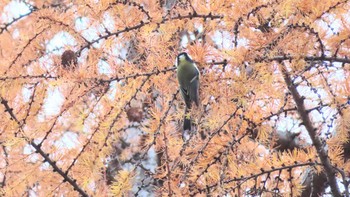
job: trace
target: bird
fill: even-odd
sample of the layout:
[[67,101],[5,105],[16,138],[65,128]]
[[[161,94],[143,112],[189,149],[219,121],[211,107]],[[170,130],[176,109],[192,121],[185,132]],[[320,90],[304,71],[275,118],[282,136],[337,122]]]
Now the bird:
[[186,130],[191,130],[191,120],[189,112],[192,106],[192,102],[194,102],[198,108],[199,104],[199,88],[200,72],[194,61],[192,59],[186,52],[181,52],[183,53],[179,53],[176,59],[177,75],[178,82],[180,87],[180,91],[186,105],[184,122],[183,129]]

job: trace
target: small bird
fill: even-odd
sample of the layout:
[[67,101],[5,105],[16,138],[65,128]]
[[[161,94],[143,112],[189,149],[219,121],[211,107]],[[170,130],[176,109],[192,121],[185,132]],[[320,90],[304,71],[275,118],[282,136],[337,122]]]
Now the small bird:
[[186,111],[184,122],[184,130],[191,130],[191,123],[190,116],[188,112],[191,108],[192,102],[195,102],[196,106],[199,106],[199,83],[200,73],[195,63],[191,58],[186,52],[181,52],[183,53],[178,54],[176,62],[177,70],[177,76],[180,87],[180,90],[183,98],[185,102],[186,106],[185,113]]

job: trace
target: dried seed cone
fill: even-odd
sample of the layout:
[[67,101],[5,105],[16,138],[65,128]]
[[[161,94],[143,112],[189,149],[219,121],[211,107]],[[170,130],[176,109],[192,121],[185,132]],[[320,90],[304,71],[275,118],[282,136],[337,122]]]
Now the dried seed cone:
[[71,50],[67,50],[62,54],[61,59],[61,63],[64,69],[68,70],[71,69],[75,69],[77,65],[77,58],[75,53]]

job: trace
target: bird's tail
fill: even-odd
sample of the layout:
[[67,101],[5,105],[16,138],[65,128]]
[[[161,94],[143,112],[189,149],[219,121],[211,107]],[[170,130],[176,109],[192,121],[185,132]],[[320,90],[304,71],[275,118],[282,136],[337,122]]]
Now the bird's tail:
[[190,113],[187,107],[186,106],[184,120],[183,129],[184,131],[188,130],[189,132],[191,129],[191,120]]

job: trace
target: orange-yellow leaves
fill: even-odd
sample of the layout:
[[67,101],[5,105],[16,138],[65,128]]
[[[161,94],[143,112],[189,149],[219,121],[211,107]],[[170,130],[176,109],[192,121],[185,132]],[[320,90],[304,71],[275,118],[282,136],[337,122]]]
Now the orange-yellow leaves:
[[231,60],[233,65],[239,65],[243,63],[246,58],[250,58],[249,57],[247,53],[247,51],[245,47],[239,47],[238,49],[232,50],[228,50],[224,52],[230,57],[230,61]]
[[291,63],[293,71],[298,71],[302,70],[306,67],[309,66],[309,62],[308,64],[304,59],[300,58],[301,59],[296,59],[295,62],[294,60],[292,65]]
[[100,6],[99,10],[103,10],[107,9],[108,6],[110,6],[110,4],[111,4],[116,1],[110,0],[102,0],[100,1],[99,2],[99,3],[101,7]]
[[261,126],[257,129],[258,135],[259,142],[260,141],[264,143],[268,142],[268,141],[272,139],[268,139],[271,137],[272,129],[270,126],[266,125],[263,125]]
[[[346,97],[350,95],[350,76],[347,71],[346,73],[344,73],[345,75],[343,83],[343,85],[338,88],[340,95],[344,95],[342,96]],[[344,102],[344,100],[341,101]]]
[[21,144],[25,143],[24,139],[19,138],[15,138],[15,137],[9,135],[5,141],[3,141],[4,146],[9,147],[7,148],[11,148],[13,146],[17,147],[18,146]]
[[342,112],[342,116],[337,122],[336,136],[336,140],[334,141],[336,144],[341,143],[339,144],[348,143],[350,140],[350,110],[348,109],[347,109]]
[[[341,145],[335,146],[330,146],[328,150],[329,152],[329,156],[331,161],[336,164],[343,164],[344,160],[344,148],[341,143]],[[346,143],[348,143],[347,141]]]
[[206,62],[206,55],[207,57],[210,49],[208,45],[202,45],[198,43],[195,43],[195,44],[188,47],[189,52],[195,61],[197,61],[202,64]]
[[[103,163],[97,159],[96,159],[95,155],[90,155],[84,154],[81,156],[80,165],[81,169],[74,169],[76,172],[80,174],[80,178],[79,176],[80,181],[82,181],[84,188],[88,188],[89,184],[98,179],[100,175],[100,170],[103,166]],[[80,173],[83,172],[85,173]]]
[[111,195],[116,196],[121,196],[128,195],[128,192],[132,189],[133,179],[134,176],[132,172],[125,170],[120,170],[115,178],[116,181],[113,182],[110,188],[110,191]]

